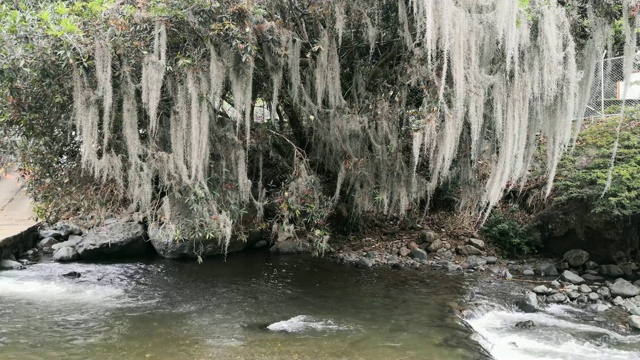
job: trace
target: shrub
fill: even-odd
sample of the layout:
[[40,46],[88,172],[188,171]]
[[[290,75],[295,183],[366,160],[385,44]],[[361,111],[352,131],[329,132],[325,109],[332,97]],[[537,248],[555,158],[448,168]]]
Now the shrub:
[[530,234],[527,227],[523,226],[516,218],[519,210],[513,207],[507,214],[504,210],[496,209],[483,226],[482,230],[486,236],[505,256],[512,257],[522,257],[536,253],[542,246],[541,242]]

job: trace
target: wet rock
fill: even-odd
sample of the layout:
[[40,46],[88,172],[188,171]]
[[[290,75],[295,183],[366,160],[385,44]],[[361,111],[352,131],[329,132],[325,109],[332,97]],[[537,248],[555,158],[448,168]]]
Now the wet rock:
[[19,262],[13,260],[5,259],[4,260],[0,260],[0,270],[18,270],[26,268]]
[[488,256],[484,258],[487,263],[491,265],[496,263],[498,259],[494,256]]
[[590,301],[595,301],[599,299],[600,298],[599,294],[595,293],[596,292],[592,292],[588,294],[587,297]]
[[82,259],[89,260],[94,260],[111,259],[132,256],[139,256],[148,254],[150,250],[150,246],[145,240],[146,233],[142,224],[136,223],[113,222],[106,226],[95,228],[88,232],[81,242],[76,246],[76,250]]
[[636,315],[640,316],[640,307],[636,306],[631,306],[633,307],[630,307],[626,310],[632,315]]
[[535,275],[533,270],[529,269],[525,270],[523,272],[524,277],[525,276],[533,276]]
[[615,277],[619,277],[624,275],[624,272],[616,265],[611,264],[607,265],[600,265],[598,269],[599,273],[606,276]]
[[617,306],[622,306],[624,303],[624,299],[622,297],[618,296],[616,296],[612,301],[613,304]]
[[561,284],[557,281],[555,280],[550,283],[552,287],[553,286],[554,288],[558,288],[561,287]]
[[622,278],[618,278],[610,287],[612,295],[616,296],[620,296],[624,298],[632,297],[636,296],[640,294],[640,288],[635,286],[629,282]]
[[471,245],[465,245],[463,246],[458,248],[458,253],[469,256],[472,255],[481,255],[482,253],[483,252],[479,249]]
[[576,299],[576,303],[580,304],[584,304],[587,303],[588,300],[586,296],[584,295],[578,295],[580,296]]
[[573,292],[570,292],[566,293],[567,297],[571,300],[576,300],[582,296],[584,296],[580,294],[580,293],[571,291]]
[[562,274],[562,279],[573,284],[579,284],[584,283],[585,280],[581,277],[568,270],[565,270]]
[[526,313],[530,313],[537,312],[539,308],[537,296],[534,292],[528,292],[515,303],[518,309]]
[[543,276],[557,276],[558,274],[556,267],[554,265],[547,262],[544,262],[540,264],[539,263],[538,270]]
[[546,298],[547,303],[563,303],[567,301],[567,296],[563,293],[558,293],[551,295]]
[[64,247],[55,251],[53,255],[53,260],[59,262],[64,262],[75,261],[79,259],[79,255],[78,253],[74,248],[70,247]]
[[374,261],[371,259],[364,257],[360,257],[357,262],[356,265],[357,267],[366,268],[370,268],[374,265]]
[[440,240],[436,240],[431,243],[432,244],[428,247],[428,251],[431,252],[437,252],[438,250],[447,248],[447,246],[448,242]]
[[38,242],[37,247],[40,249],[46,248],[50,248],[54,245],[58,243],[58,242],[55,238],[51,237],[48,237],[43,239]]
[[588,285],[584,284],[579,286],[579,291],[582,293],[591,293],[592,291],[592,290]]
[[573,249],[568,251],[564,254],[563,259],[567,261],[571,267],[577,267],[582,266],[585,262],[589,260],[589,253],[583,250],[579,249]]
[[454,264],[450,262],[447,262],[446,265],[446,270],[449,272],[459,272],[463,270],[461,266],[459,265]]
[[510,273],[508,269],[504,269],[500,274],[501,277],[507,280],[511,280],[513,277],[511,273]]
[[49,238],[49,237],[53,238],[57,240],[61,240],[63,237],[62,233],[60,231],[56,230],[45,229],[39,231],[39,235],[41,239]]
[[543,285],[540,285],[533,288],[533,292],[539,295],[546,295],[551,294],[555,292],[555,290],[548,288],[547,287]]
[[592,261],[586,261],[584,265],[587,270],[596,270],[598,268],[598,264]]
[[600,281],[604,280],[604,278],[600,276],[594,275],[588,273],[583,275],[582,274],[582,278],[588,281]]
[[427,260],[427,254],[424,250],[417,248],[416,248],[412,250],[410,256],[415,259],[420,260]]
[[268,242],[265,240],[261,240],[257,242],[256,243],[253,247],[256,249],[260,249],[264,248],[268,246]]
[[470,245],[482,250],[483,249],[485,248],[485,242],[481,240],[473,238],[470,238],[468,241],[468,245]]
[[640,329],[640,316],[636,315],[632,315],[628,318],[627,322],[631,327],[636,329]]
[[593,312],[598,312],[596,313],[603,312],[609,309],[606,305],[602,304],[591,304],[587,306],[587,309]]
[[71,272],[63,274],[62,275],[63,277],[72,278],[79,278],[81,277],[81,273],[75,271],[71,271]]
[[533,328],[535,325],[533,321],[529,320],[525,321],[522,321],[515,324],[515,326],[517,329],[526,330]]
[[601,287],[597,289],[597,292],[602,298],[607,299],[611,297],[611,293],[608,287]]

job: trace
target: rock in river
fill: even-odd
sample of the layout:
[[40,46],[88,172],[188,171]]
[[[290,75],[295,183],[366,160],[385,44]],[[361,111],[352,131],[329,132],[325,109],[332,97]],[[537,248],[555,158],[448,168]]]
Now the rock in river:
[[122,257],[137,256],[148,254],[151,249],[150,245],[145,240],[145,231],[142,224],[131,222],[115,222],[106,226],[92,229],[86,235],[80,243],[76,246],[76,250],[82,259],[89,260],[93,260],[110,259]]
[[73,247],[63,247],[57,250],[56,250],[54,254],[53,255],[53,260],[59,262],[65,262],[74,261],[79,259],[79,255]]
[[628,324],[632,327],[636,329],[640,329],[640,316],[635,315],[631,315],[628,319]]
[[531,313],[535,312],[539,310],[538,302],[536,294],[532,292],[527,292],[523,297],[516,302],[517,308],[526,313]]
[[562,279],[573,284],[580,284],[585,282],[585,280],[581,277],[568,270],[565,270],[562,274]]
[[586,263],[589,259],[589,255],[586,251],[579,249],[574,249],[566,252],[563,257],[569,264],[569,265],[573,267],[577,267],[581,266]]
[[0,260],[0,270],[15,270],[24,269],[25,267],[20,263],[16,261],[6,259],[4,260]]
[[618,278],[610,287],[611,293],[615,296],[620,296],[624,298],[632,297],[640,295],[640,288],[623,279],[624,278]]

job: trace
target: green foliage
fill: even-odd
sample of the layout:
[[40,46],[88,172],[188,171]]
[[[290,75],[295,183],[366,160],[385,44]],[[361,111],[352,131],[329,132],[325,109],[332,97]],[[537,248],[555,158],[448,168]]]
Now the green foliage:
[[555,198],[560,201],[583,200],[593,205],[592,212],[606,212],[614,216],[627,216],[640,213],[640,108],[632,108],[627,110],[627,116],[622,121],[617,153],[612,173],[612,181],[609,190],[603,194],[611,164],[611,157],[616,136],[616,129],[620,119],[617,115],[587,125],[579,137],[575,149],[561,161],[556,182]]
[[488,239],[490,239],[495,246],[502,251],[505,256],[512,257],[522,257],[531,255],[537,252],[542,246],[539,240],[532,236],[530,232],[517,219],[517,215],[519,211],[516,207],[508,211],[497,209],[490,216],[483,226],[482,230]]

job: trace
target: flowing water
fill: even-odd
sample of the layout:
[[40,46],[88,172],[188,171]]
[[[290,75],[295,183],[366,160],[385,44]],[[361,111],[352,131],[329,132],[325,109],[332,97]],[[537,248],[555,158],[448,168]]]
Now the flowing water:
[[[257,253],[228,256],[227,260],[211,259],[203,263],[154,260],[133,263],[97,264],[43,262],[19,271],[0,271],[0,359],[336,359],[545,359],[635,359],[640,352],[638,337],[623,336],[595,325],[585,325],[567,309],[559,308],[548,314],[529,315],[516,313],[488,295],[509,296],[489,289],[479,278],[428,271],[380,269],[362,270],[314,258],[278,256]],[[464,301],[473,292],[478,309],[466,322],[460,321],[451,303]],[[529,331],[514,331],[513,324],[523,319],[533,319],[539,326]],[[60,276],[71,271],[82,273],[81,278],[71,279]],[[603,343],[597,334],[608,334],[610,339]]]

